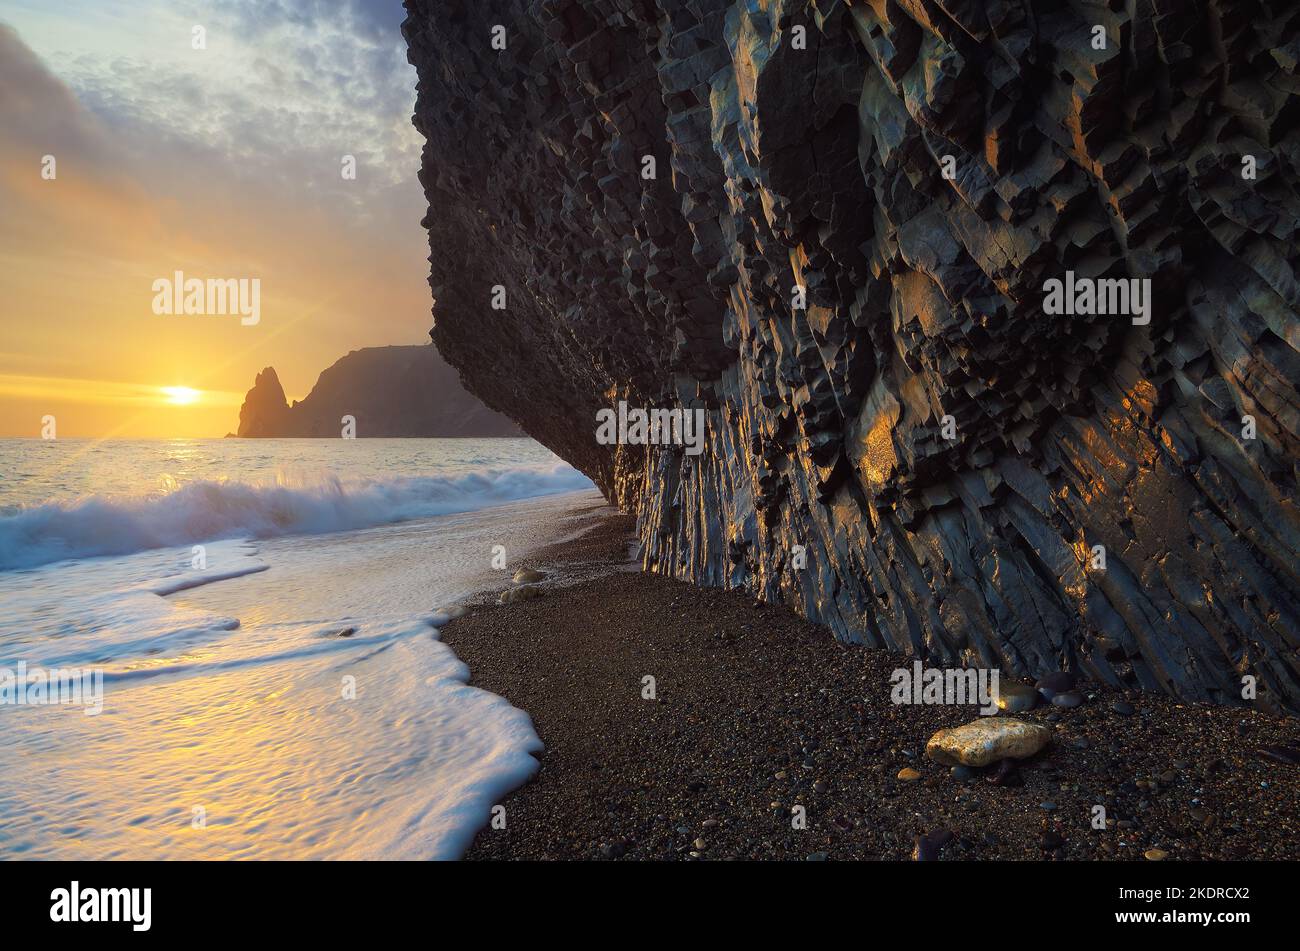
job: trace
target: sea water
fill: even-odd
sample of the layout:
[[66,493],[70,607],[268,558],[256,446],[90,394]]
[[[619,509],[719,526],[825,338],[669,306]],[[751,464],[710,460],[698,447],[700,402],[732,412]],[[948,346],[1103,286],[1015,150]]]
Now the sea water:
[[515,563],[538,545],[572,530],[574,506],[600,503],[590,481],[531,440],[336,440],[0,441],[0,670],[94,670],[102,685],[102,703],[0,703],[0,858],[454,858],[461,854],[504,795],[534,773],[540,742],[527,715],[498,696],[467,686],[468,670],[437,637],[449,607],[477,592],[504,585]]

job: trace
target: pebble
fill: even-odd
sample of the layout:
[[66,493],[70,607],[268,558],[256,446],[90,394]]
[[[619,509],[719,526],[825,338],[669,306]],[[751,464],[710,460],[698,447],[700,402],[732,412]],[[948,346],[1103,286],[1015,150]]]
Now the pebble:
[[1046,811],[1054,811],[1057,807],[1055,803],[1051,801],[1045,801],[1040,803],[1040,808]]
[[498,598],[498,604],[509,604],[543,597],[544,593],[541,589],[531,585],[525,584],[515,588],[503,591]]
[[706,841],[702,838],[697,838],[693,844],[694,848],[698,851],[702,851],[706,850],[708,846]]
[[1148,860],[1153,861],[1161,861],[1167,857],[1168,853],[1162,849],[1153,848],[1148,850],[1144,853],[1144,857]]
[[950,772],[951,777],[958,782],[969,782],[976,778],[977,772],[973,768],[960,764],[953,767]]
[[1083,696],[1076,691],[1067,691],[1065,692],[1056,694],[1052,699],[1052,704],[1058,707],[1068,709],[1076,708],[1082,705],[1084,701]]
[[1047,727],[1016,718],[996,716],[983,718],[954,728],[947,728],[937,731],[926,744],[926,754],[930,759],[948,766],[961,764],[980,767],[1004,758],[1027,758],[1034,755],[1050,741],[1053,732]]
[[1013,713],[1026,711],[1033,708],[1037,702],[1037,691],[1026,685],[1012,683],[998,686],[997,707],[1004,712]]
[[1039,679],[1035,685],[1038,691],[1050,702],[1056,695],[1073,689],[1077,679],[1073,673],[1067,672],[1054,672]]
[[544,580],[547,576],[544,572],[524,568],[516,571],[512,579],[515,584],[532,584]]
[[1269,760],[1289,765],[1300,765],[1300,748],[1287,746],[1266,746],[1259,749],[1259,755]]
[[897,773],[897,778],[906,781],[915,781],[920,779],[922,775],[918,770],[910,767],[905,767]]
[[1111,708],[1114,713],[1124,716],[1128,716],[1132,715],[1136,712],[1134,706],[1126,701],[1119,700],[1111,703]]
[[939,853],[945,845],[952,841],[955,837],[953,832],[947,829],[915,837],[912,857],[914,861],[933,861],[938,859]]
[[1023,780],[1014,760],[1006,759],[1000,761],[994,772],[986,776],[986,781],[994,785],[1004,787],[1018,787],[1023,785]]

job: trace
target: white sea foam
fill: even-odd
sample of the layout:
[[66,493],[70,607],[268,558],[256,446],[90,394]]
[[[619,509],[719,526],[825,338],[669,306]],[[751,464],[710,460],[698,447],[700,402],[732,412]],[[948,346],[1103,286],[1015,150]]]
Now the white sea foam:
[[591,480],[564,463],[554,465],[501,468],[446,475],[404,475],[375,479],[322,478],[288,485],[283,478],[274,483],[195,480],[168,491],[131,496],[91,496],[34,505],[0,519],[0,571],[29,568],[61,560],[123,554],[230,538],[262,539],[288,535],[344,531],[445,514],[467,512],[515,500],[591,488]]
[[541,743],[528,716],[502,698],[467,685],[469,670],[436,638],[447,594],[480,586],[489,544],[508,539],[513,559],[558,533],[571,498],[508,503],[478,511],[330,534],[285,536],[264,542],[218,541],[208,546],[208,568],[193,570],[186,546],[0,573],[0,662],[102,668],[104,710],[94,717],[66,707],[0,708],[0,858],[102,859],[215,858],[457,858],[506,793],[534,775]]
[[[532,776],[541,744],[526,713],[467,683],[467,668],[437,638],[444,607],[509,578],[491,565],[494,546],[506,547],[511,568],[535,547],[574,529],[566,514],[601,502],[588,481],[531,440],[335,440],[129,442],[0,440],[0,540],[0,649],[0,665],[103,671],[103,711],[91,717],[71,706],[0,705],[0,859],[451,858],[460,855],[506,792]],[[203,568],[192,560],[192,544],[205,545]],[[578,489],[586,494],[528,498]]]

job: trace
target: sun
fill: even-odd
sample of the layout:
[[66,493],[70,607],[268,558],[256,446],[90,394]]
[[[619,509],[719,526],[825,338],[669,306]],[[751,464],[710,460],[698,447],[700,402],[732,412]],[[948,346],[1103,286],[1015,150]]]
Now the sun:
[[200,391],[189,387],[172,386],[159,388],[165,396],[168,403],[175,405],[190,405],[197,402],[201,396]]

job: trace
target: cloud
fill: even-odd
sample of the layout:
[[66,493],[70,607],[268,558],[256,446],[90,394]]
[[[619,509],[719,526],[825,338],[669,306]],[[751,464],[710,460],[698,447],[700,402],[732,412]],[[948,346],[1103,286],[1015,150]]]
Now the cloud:
[[[399,26],[403,15],[400,3],[393,1],[238,0],[224,3],[186,2],[145,5],[133,21],[108,20],[91,39],[56,33],[35,45],[84,106],[123,144],[134,144],[138,161],[164,165],[160,147],[188,160],[200,152],[228,165],[229,180],[270,183],[278,190],[291,190],[301,201],[347,206],[348,213],[371,217],[418,196],[415,179],[422,142],[409,121],[414,102],[415,71],[407,64]],[[345,182],[338,173],[343,155],[356,155],[360,168],[355,182]],[[191,31],[196,24],[205,28],[206,50],[191,49]]]
[[[409,122],[415,83],[398,30],[401,6],[364,1],[290,4],[287,0],[118,4],[115,0],[54,7],[15,0],[7,10],[18,30],[0,24],[0,260],[6,286],[6,354],[0,355],[0,373],[93,379],[104,363],[121,379],[138,370],[140,379],[242,392],[262,366],[275,365],[291,395],[305,393],[321,369],[355,347],[428,340],[427,238],[419,223],[427,208],[418,180],[421,140]],[[260,277],[264,318],[256,333],[231,330],[222,322],[173,321],[162,325],[150,310],[152,280],[176,269],[201,277]],[[192,50],[189,31],[196,22],[207,28],[207,50]],[[40,178],[41,155],[57,155],[58,179]],[[356,181],[340,175],[344,154],[357,157]]]
[[[98,241],[102,253],[111,254],[129,244],[157,238],[160,225],[146,194],[128,174],[124,155],[102,123],[79,103],[68,88],[53,76],[10,27],[0,23],[0,126],[6,133],[0,139],[0,198],[7,211],[0,219],[0,247],[8,243],[58,241],[73,227]],[[54,181],[44,177],[47,156],[52,157]]]

